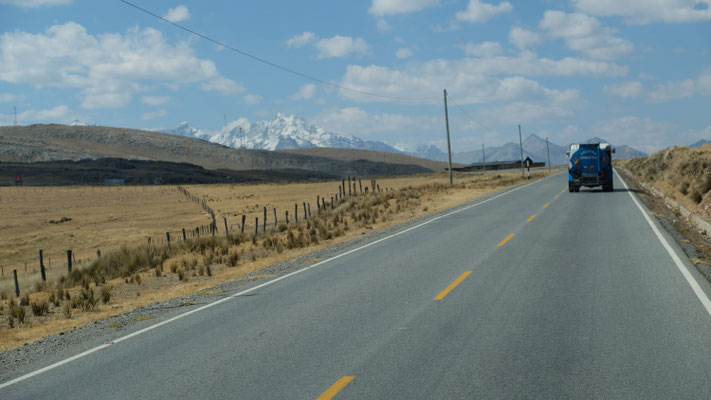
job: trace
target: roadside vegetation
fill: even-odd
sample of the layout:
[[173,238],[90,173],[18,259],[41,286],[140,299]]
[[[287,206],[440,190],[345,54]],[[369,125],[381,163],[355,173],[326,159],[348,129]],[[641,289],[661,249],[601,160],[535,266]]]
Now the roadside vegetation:
[[[330,204],[320,212],[315,211],[310,218],[273,225],[246,234],[234,229],[229,232],[160,244],[125,245],[116,250],[106,252],[92,262],[45,282],[36,282],[31,293],[24,293],[19,299],[4,289],[0,294],[0,351],[15,347],[28,340],[39,339],[44,335],[58,332],[97,319],[124,312],[141,305],[202,290],[223,281],[240,278],[271,264],[308,253],[318,248],[357,237],[374,229],[380,229],[431,212],[440,210],[474,198],[489,191],[518,183],[525,179],[516,173],[504,174],[467,174],[458,177],[454,186],[442,183],[429,183],[381,192],[361,194],[342,198],[330,209]],[[531,173],[533,179],[544,177],[546,172]],[[23,329],[30,332],[19,334]]]

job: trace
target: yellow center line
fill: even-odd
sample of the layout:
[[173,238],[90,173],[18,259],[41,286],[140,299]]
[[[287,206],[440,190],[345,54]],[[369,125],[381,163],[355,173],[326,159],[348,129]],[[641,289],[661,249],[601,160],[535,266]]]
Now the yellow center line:
[[532,216],[528,218],[526,222],[529,222],[533,220],[536,216],[536,214],[533,214]]
[[438,295],[433,299],[436,300],[441,300],[446,296],[459,284],[465,279],[473,272],[471,271],[466,271]]
[[543,208],[547,208],[550,204],[551,203],[546,203],[543,207]]
[[329,400],[333,398],[337,394],[349,383],[354,379],[354,376],[344,376],[338,380],[315,400]]
[[565,192],[565,189],[564,189],[560,192],[563,193]]
[[499,247],[503,246],[505,243],[515,236],[515,234],[513,233],[511,233],[503,240],[498,244]]
[[555,195],[557,196],[554,196],[554,199],[558,199],[559,195]]

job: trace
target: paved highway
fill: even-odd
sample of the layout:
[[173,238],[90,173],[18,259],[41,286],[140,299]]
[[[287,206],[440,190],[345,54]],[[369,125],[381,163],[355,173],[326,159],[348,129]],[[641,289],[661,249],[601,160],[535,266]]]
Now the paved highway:
[[465,208],[361,248],[353,248],[336,258],[197,311],[131,337],[121,338],[54,368],[0,386],[0,398],[147,399],[473,399],[477,398],[694,399],[711,398],[711,304],[707,303],[708,284],[698,278],[686,260],[674,261],[676,246],[662,231],[666,246],[619,179],[612,193],[584,189],[579,193],[568,193],[564,174],[560,174]]

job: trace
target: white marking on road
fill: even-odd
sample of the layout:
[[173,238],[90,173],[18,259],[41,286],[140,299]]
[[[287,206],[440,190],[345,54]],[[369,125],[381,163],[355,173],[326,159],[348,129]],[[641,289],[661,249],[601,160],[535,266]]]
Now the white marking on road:
[[628,193],[663,246],[672,259],[679,270],[687,281],[691,288],[710,316],[711,316],[711,301],[707,295],[699,285],[668,242],[660,232],[642,206],[629,189],[628,185],[624,181],[620,175],[615,170],[615,173],[628,191]]
[[[494,200],[498,198],[560,174],[556,173],[540,180],[520,186],[490,198],[436,217],[414,226],[356,248],[319,262],[282,276],[245,290],[170,318],[111,341],[111,343],[116,344],[147,332],[190,315],[217,305],[237,297],[244,295],[275,283],[295,275],[361,250],[429,224],[445,217],[453,215]],[[47,366],[4,383],[0,384],[0,389],[10,386],[78,359],[103,349],[110,346],[110,344],[103,344],[76,355]]]

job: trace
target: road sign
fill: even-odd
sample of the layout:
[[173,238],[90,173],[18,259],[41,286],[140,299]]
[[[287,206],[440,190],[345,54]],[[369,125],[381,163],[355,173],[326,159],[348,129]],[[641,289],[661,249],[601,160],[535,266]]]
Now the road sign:
[[18,186],[22,186],[22,176],[20,175],[16,175],[15,178],[15,185]]

